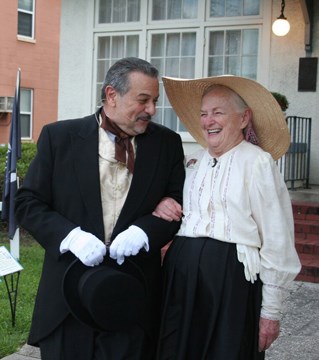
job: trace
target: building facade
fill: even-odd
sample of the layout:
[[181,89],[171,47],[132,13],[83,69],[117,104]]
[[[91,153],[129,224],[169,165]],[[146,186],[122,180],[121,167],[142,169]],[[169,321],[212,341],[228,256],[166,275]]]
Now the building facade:
[[[59,106],[59,119],[65,119],[84,115],[93,112],[99,104],[100,96],[100,88],[106,71],[113,62],[124,56],[137,56],[147,59],[159,68],[161,75],[190,78],[226,74],[240,75],[257,80],[271,91],[283,93],[290,103],[285,115],[312,118],[310,169],[310,184],[319,184],[319,113],[318,86],[312,91],[297,90],[300,78],[299,63],[301,58],[317,58],[319,51],[319,5],[318,1],[294,0],[286,0],[284,13],[290,23],[291,28],[287,36],[279,37],[272,33],[272,23],[281,13],[281,0],[134,0],[117,1],[101,0],[62,0],[60,63]],[[155,120],[181,133],[186,153],[193,151],[197,146],[178,120],[169,105],[161,86],[161,95]],[[311,75],[317,84],[318,75],[316,71]]]
[[0,144],[7,144],[10,130],[12,98],[15,92],[17,71],[20,67],[21,75],[21,101],[20,105],[21,113],[21,133],[23,141],[36,141],[43,125],[56,120],[58,111],[59,54],[61,5],[59,0],[3,0],[0,14],[0,42],[1,46],[0,53]]

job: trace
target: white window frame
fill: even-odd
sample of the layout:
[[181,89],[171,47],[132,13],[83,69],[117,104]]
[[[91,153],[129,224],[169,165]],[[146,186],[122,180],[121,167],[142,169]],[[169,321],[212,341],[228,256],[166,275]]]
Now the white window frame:
[[25,9],[19,9],[19,6],[18,9],[18,17],[17,21],[19,25],[19,13],[21,13],[30,14],[32,17],[32,32],[31,36],[23,35],[18,33],[18,28],[17,31],[17,35],[18,39],[23,40],[30,40],[28,39],[34,40],[35,38],[35,0],[32,0],[32,3],[33,11],[23,10]]
[[[170,29],[164,28],[161,30],[156,29],[154,30],[149,30],[147,33],[147,41],[148,45],[147,50],[147,59],[151,60],[151,50],[152,36],[157,34],[188,33],[195,33],[196,35],[195,63],[194,68],[194,76],[199,77],[202,60],[202,56],[200,53],[200,47],[198,39],[202,37],[201,34],[201,30],[197,27],[180,27],[175,29],[169,28]],[[164,95],[161,91],[159,102],[158,100],[157,109],[161,108],[163,112],[166,107],[164,99]],[[188,141],[193,139],[189,133],[184,131],[177,132],[182,136],[182,140]],[[161,76],[172,76],[172,74],[164,73],[166,74],[158,74],[160,75],[159,79],[160,87],[161,90],[163,88]]]
[[[207,44],[209,44],[210,36],[210,32],[215,31],[219,31],[240,30],[245,30],[254,29],[258,30],[258,39],[257,60],[257,69],[256,74],[257,78],[253,80],[258,80],[258,75],[260,72],[260,54],[261,46],[260,48],[261,40],[261,27],[259,24],[258,26],[252,25],[248,25],[246,26],[236,26],[228,27],[222,26],[217,28],[216,26],[212,27],[206,27],[205,30],[205,37],[207,40]],[[205,52],[204,59],[205,59],[204,64],[204,72],[206,77],[208,73],[209,57],[209,46],[206,46],[205,49],[204,54]]]
[[[92,95],[93,93],[92,102],[93,106],[93,110],[96,111],[97,107],[101,105],[99,101],[100,101],[100,94],[97,94],[97,69],[98,49],[98,45],[99,39],[105,37],[120,36],[137,35],[139,38],[139,45],[138,43],[139,50],[139,54],[141,54],[141,50],[144,37],[141,31],[128,32],[124,31],[126,32],[112,32],[96,33],[94,36],[94,41],[93,72],[93,79],[92,83],[93,87]],[[145,45],[145,41],[144,39],[144,43]]]
[[[92,95],[92,105],[95,105],[96,96],[97,48],[97,40],[99,36],[108,36],[134,34],[138,33],[140,37],[139,42],[139,57],[151,60],[151,35],[158,33],[170,33],[187,31],[190,32],[196,32],[196,46],[195,77],[206,77],[208,72],[208,31],[215,30],[222,30],[256,28],[259,30],[259,37],[257,67],[257,81],[267,87],[269,80],[269,58],[271,31],[271,17],[272,5],[266,0],[260,0],[260,14],[256,16],[232,17],[209,17],[209,1],[198,0],[198,13],[196,19],[162,20],[151,20],[152,0],[141,0],[141,8],[140,21],[137,23],[124,23],[98,24],[95,19],[93,31],[94,35],[93,79],[92,84],[93,88]],[[190,142],[195,141],[188,132],[180,132],[183,142]],[[98,6],[96,6],[95,18],[96,20],[98,15]],[[159,74],[162,75],[170,75],[168,74]]]

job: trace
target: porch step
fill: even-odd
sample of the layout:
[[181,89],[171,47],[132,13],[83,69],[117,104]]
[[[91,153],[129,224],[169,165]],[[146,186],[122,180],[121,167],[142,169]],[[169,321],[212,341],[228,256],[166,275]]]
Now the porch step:
[[317,254],[310,254],[298,253],[302,266],[302,268],[300,272],[296,278],[297,281],[302,281],[306,282],[319,283],[319,255]]
[[319,283],[319,202],[296,201],[292,200],[295,230],[295,244],[302,266],[302,268],[296,280],[308,282]]

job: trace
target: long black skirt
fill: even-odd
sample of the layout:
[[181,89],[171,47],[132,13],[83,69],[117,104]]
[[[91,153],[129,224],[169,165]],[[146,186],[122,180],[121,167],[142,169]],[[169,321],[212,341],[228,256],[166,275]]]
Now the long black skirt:
[[175,237],[165,256],[163,267],[164,275],[164,291],[162,319],[158,351],[158,359],[163,360],[258,360],[264,359],[264,352],[258,353],[258,333],[261,302],[261,291],[262,285],[260,279],[252,284],[245,279],[243,264],[238,261],[236,245],[223,242],[209,238],[199,238]]

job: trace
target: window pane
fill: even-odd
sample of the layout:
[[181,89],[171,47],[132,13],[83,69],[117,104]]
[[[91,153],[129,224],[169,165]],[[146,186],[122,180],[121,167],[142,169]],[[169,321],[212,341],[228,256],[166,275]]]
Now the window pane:
[[182,6],[182,1],[180,0],[176,0],[172,1],[169,1],[168,4],[168,14],[167,18],[170,19],[180,19],[182,16],[181,17],[182,11],[181,12]]
[[110,56],[110,37],[99,38],[98,51],[98,57],[99,59],[104,58],[109,58]]
[[157,20],[178,19],[193,19],[197,17],[198,5],[198,0],[153,0],[152,5],[152,20]]
[[164,69],[165,69],[164,62],[164,58],[153,58],[151,61],[151,62],[158,70],[160,75],[161,74],[165,74]]
[[112,6],[112,0],[100,0],[99,5],[99,23],[109,23],[111,22]]
[[260,0],[244,0],[244,11],[243,15],[248,16],[255,15],[259,15],[260,11]]
[[18,34],[21,35],[31,37],[32,35],[32,15],[30,14],[19,12],[18,15]]
[[240,16],[242,13],[242,1],[234,0],[226,0],[226,17],[235,16]]
[[258,46],[258,30],[256,29],[246,29],[248,30],[243,30],[243,48],[242,52],[244,55],[249,54],[257,54]]
[[213,31],[215,32],[211,32],[210,36],[209,51],[209,55],[220,55],[224,54],[224,31]]
[[225,59],[225,74],[229,74],[241,76],[240,69],[241,67],[240,58],[239,56],[227,56]]
[[129,56],[138,57],[139,47],[139,40],[137,35],[133,35],[131,36],[127,36],[127,49],[126,56]]
[[160,107],[156,107],[156,112],[154,116],[152,117],[152,121],[159,124],[162,124],[161,120],[162,118],[162,109]]
[[180,34],[173,33],[175,34],[168,34],[167,37],[167,56],[174,56],[179,55],[180,45]]
[[119,59],[124,57],[124,36],[114,36],[112,42],[112,58],[115,59]]
[[179,77],[179,58],[177,57],[175,58],[167,58],[166,60],[166,64],[165,71],[166,69],[166,74],[170,74],[168,75],[174,77]]
[[260,11],[260,0],[210,0],[210,17],[227,17],[242,16],[246,16],[259,15]]
[[235,31],[227,31],[226,34],[226,45],[225,54],[230,55],[238,54],[240,53],[241,39],[241,31],[239,30]]
[[156,20],[165,19],[166,10],[166,2],[162,0],[153,0],[152,6],[153,4],[152,15],[152,20]]
[[174,110],[171,108],[168,108],[164,109],[164,125],[171,129],[175,131],[177,131],[177,127],[176,116]]
[[130,0],[132,1],[128,1],[127,12],[127,20],[128,22],[132,22],[139,21],[140,19],[140,0]]
[[164,51],[165,41],[164,34],[155,34],[152,36],[151,55],[153,57],[164,56]]
[[121,22],[125,22],[126,18],[125,16],[126,12],[126,1],[124,0],[118,0],[113,2],[113,23]]
[[224,1],[216,0],[211,0],[210,7],[210,16],[213,17],[223,17],[225,14],[225,6]]
[[29,90],[21,89],[20,94],[20,111],[23,112],[31,112],[31,90]]
[[30,130],[31,121],[30,120],[30,115],[24,114],[20,114],[21,133],[21,137],[24,138],[29,138],[31,137]]
[[185,127],[181,121],[178,121],[177,126],[178,124],[178,128],[177,131],[180,132],[186,132],[188,131]]
[[192,19],[197,18],[198,6],[198,1],[190,0],[184,0],[183,14],[183,18],[186,19]]
[[250,57],[243,57],[242,60],[242,76],[255,80],[257,79],[257,56],[252,56]]
[[208,70],[208,76],[215,76],[222,75],[224,74],[223,67],[223,58],[222,56],[218,56],[216,57],[212,57],[209,59]]
[[196,47],[195,49],[196,42],[196,38],[195,33],[183,33],[182,36],[182,40],[181,55],[184,56],[193,56],[195,55]]
[[140,0],[99,0],[98,17],[98,24],[109,23],[117,23],[134,22],[140,20]]
[[110,62],[106,60],[98,60],[97,63],[97,80],[102,79],[104,78],[108,68],[110,67]]
[[32,13],[33,9],[33,0],[19,0],[18,3],[18,9],[24,10],[27,11],[31,11]]
[[195,58],[193,57],[191,58],[182,58],[180,61],[180,75],[178,75],[182,78],[194,78],[195,74]]
[[24,138],[31,138],[31,134],[32,104],[32,90],[28,89],[21,89],[20,94],[20,110],[21,132],[21,137]]

